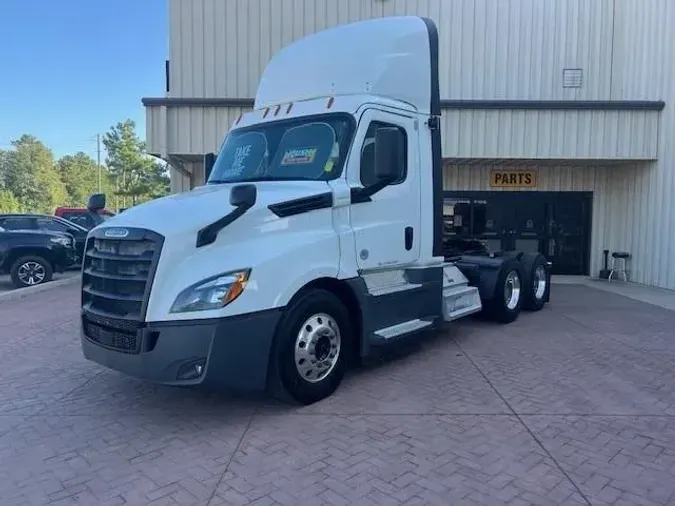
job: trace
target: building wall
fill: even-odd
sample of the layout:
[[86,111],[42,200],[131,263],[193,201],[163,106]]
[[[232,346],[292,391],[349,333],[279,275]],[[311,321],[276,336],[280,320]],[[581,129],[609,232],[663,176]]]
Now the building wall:
[[[162,120],[166,122],[166,128],[148,128],[147,139],[151,152],[161,153],[163,150],[177,154],[201,156],[205,153],[218,151],[226,133],[239,115],[251,109],[250,107],[218,107],[182,106],[180,107],[158,107],[148,108],[146,116],[149,125],[161,124]],[[159,119],[164,114],[165,120]]]
[[[669,260],[675,253],[675,209],[670,196],[675,193],[675,144],[669,140],[675,135],[675,63],[670,55],[675,43],[675,1],[669,0],[334,0],[170,0],[170,97],[252,99],[266,62],[281,47],[306,34],[342,23],[383,15],[415,14],[431,17],[439,27],[442,99],[458,100],[662,100],[667,104],[661,112],[464,110],[445,111],[443,124],[444,156],[455,158],[505,158],[575,159],[564,166],[548,166],[542,170],[539,189],[590,190],[594,192],[592,272],[598,271],[602,248],[632,251],[632,279],[646,284],[675,288],[675,268]],[[199,155],[217,148],[233,119],[241,112],[241,108],[179,107],[149,110],[149,125],[164,121],[167,127],[148,127],[148,144],[170,153]],[[447,168],[446,185],[456,189],[479,189],[485,168],[472,164],[471,168]],[[562,87],[564,68],[583,69],[581,88]],[[626,165],[618,160],[659,160]]]
[[[673,69],[667,51],[667,19],[674,20],[672,1],[664,0],[448,0],[170,0],[170,98],[221,98],[247,100],[254,98],[257,83],[269,58],[283,46],[305,35],[343,23],[380,16],[410,14],[429,16],[439,28],[441,96],[447,100],[664,100],[657,67]],[[443,111],[443,155],[450,158],[475,158],[656,159],[660,120],[657,111],[519,110],[460,109]],[[164,131],[158,127],[149,128],[148,151],[161,155],[163,151],[201,156],[205,151],[215,151],[241,108],[183,107],[149,107],[148,124],[168,123]],[[582,87],[576,88],[563,86],[563,69],[582,69]]]
[[[636,208],[626,204],[638,199],[642,189],[635,185],[635,181],[646,181],[656,169],[656,163],[623,164],[613,165],[609,164],[597,165],[590,164],[572,165],[547,164],[538,166],[529,162],[526,167],[537,170],[537,188],[523,188],[516,191],[593,191],[592,223],[590,253],[590,275],[597,275],[603,263],[602,250],[619,251],[630,250],[635,258],[630,268],[633,279],[649,280],[653,273],[653,263],[659,263],[657,251],[647,247],[647,228],[639,226],[646,218],[648,206],[643,205]],[[514,191],[506,188],[498,189],[490,187],[489,180],[490,171],[494,169],[513,169],[513,164],[506,166],[498,164],[483,165],[478,162],[470,164],[446,162],[444,173],[444,186],[445,190]],[[659,284],[657,275],[650,284]]]
[[458,109],[442,111],[442,156],[454,158],[506,159],[517,158],[530,159],[625,160],[651,160],[657,157],[659,126],[659,115],[657,111],[626,110],[503,110]]
[[179,193],[191,190],[191,178],[180,171],[170,166],[170,189],[172,193]]
[[616,7],[612,99],[640,99],[646,97],[657,98],[666,101],[666,106],[660,114],[660,132],[657,151],[658,162],[651,165],[649,171],[627,172],[615,180],[612,207],[614,214],[622,216],[625,221],[622,232],[617,232],[622,247],[631,250],[635,257],[633,264],[639,269],[635,276],[637,281],[675,289],[675,266],[672,261],[675,256],[675,206],[672,199],[675,194],[675,77],[675,61],[672,57],[672,50],[675,46],[675,3],[671,0],[616,0]]
[[[171,67],[170,96],[249,98],[254,97],[260,75],[271,56],[282,47],[303,36],[336,25],[375,17],[406,14],[428,16],[436,22],[439,32],[442,98],[465,99],[533,99],[544,100],[581,99],[588,100],[609,98],[612,85],[612,48],[614,0],[514,0],[326,0],[170,0],[170,55]],[[561,87],[562,70],[567,67],[584,69],[584,85],[581,89]]]
[[[652,160],[657,158],[659,126],[659,115],[657,111],[628,110],[624,111],[553,110],[482,110],[459,109],[442,111],[442,151],[444,157],[459,158],[482,158],[505,159],[513,158],[542,159],[579,159]],[[240,114],[251,109],[250,107],[209,107],[197,106],[159,107],[148,108],[148,125],[158,125],[147,129],[149,152],[160,154],[164,151],[188,155],[202,155],[207,152],[216,152],[233,122]]]
[[[177,193],[187,191],[196,186],[202,185],[204,182],[204,172],[203,163],[199,162],[190,162],[180,161],[180,170],[170,164],[170,173],[171,193]],[[177,161],[173,163],[177,165]]]

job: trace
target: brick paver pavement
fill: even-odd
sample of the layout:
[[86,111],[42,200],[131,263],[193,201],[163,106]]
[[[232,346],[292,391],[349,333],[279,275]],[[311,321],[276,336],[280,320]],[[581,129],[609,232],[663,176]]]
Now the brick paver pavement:
[[675,504],[675,313],[587,287],[556,284],[551,305],[539,314],[524,313],[516,323],[502,327],[475,320],[460,321],[407,353],[349,374],[336,396],[304,409],[261,400],[234,398],[190,390],[159,387],[119,375],[82,359],[77,330],[78,286],[59,287],[22,300],[0,302],[0,506],[45,505],[404,505],[464,505],[591,504],[638,505]]

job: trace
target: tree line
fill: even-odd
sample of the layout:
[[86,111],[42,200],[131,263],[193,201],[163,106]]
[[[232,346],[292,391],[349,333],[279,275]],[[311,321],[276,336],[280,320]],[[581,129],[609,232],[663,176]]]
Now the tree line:
[[138,138],[135,121],[128,119],[114,125],[102,137],[102,143],[107,151],[105,162],[100,165],[89,155],[81,151],[55,159],[52,150],[33,135],[25,134],[11,142],[11,149],[0,150],[0,213],[24,212],[52,214],[57,206],[85,207],[90,194],[101,192],[107,195],[107,208],[114,211],[169,194],[170,185],[167,165],[161,161],[145,153],[145,143]]

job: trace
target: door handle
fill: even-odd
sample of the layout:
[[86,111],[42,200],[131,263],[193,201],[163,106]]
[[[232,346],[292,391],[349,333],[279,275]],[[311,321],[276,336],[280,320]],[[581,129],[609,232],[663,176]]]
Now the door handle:
[[410,250],[412,249],[413,243],[413,228],[411,227],[407,227],[406,226],[404,235],[405,243],[405,249],[409,251]]

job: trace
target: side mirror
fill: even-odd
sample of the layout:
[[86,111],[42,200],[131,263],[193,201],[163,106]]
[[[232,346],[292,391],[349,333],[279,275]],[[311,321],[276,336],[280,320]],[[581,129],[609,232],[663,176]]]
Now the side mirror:
[[203,158],[204,172],[205,176],[204,178],[204,182],[208,181],[212,170],[215,163],[216,155],[212,152],[210,152],[205,154]]
[[99,194],[94,194],[89,197],[87,205],[87,209],[91,212],[96,213],[101,210],[105,209],[106,203],[106,195],[103,193],[97,193]]
[[231,205],[235,207],[250,208],[255,204],[257,197],[257,189],[255,185],[251,184],[241,184],[233,187],[231,190],[229,201]]
[[405,135],[400,129],[392,127],[382,127],[377,130],[375,136],[375,142],[374,169],[376,177],[382,181],[394,181],[403,173],[405,166],[406,159],[405,140]]

